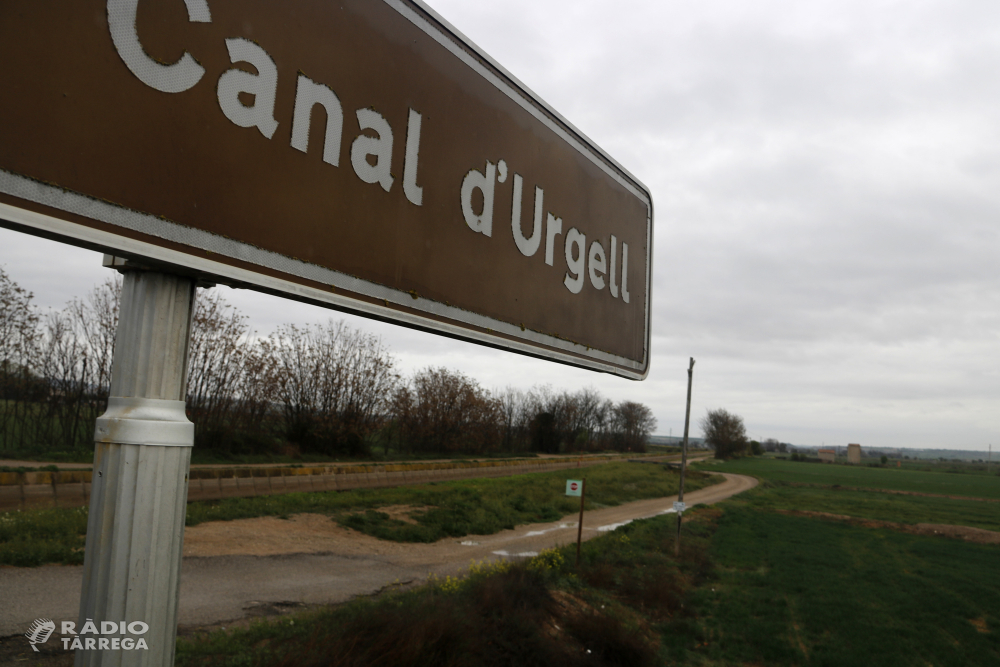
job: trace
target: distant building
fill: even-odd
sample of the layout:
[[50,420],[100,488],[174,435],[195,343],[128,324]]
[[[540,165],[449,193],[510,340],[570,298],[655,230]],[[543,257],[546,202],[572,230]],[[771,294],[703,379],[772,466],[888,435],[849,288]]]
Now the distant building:
[[854,464],[861,464],[861,448],[860,444],[848,444],[848,462]]
[[818,449],[818,456],[821,462],[826,463],[834,463],[836,456],[836,449]]

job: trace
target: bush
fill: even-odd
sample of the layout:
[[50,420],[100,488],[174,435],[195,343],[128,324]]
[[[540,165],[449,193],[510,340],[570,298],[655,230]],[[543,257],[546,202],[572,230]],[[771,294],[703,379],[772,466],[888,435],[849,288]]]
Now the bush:
[[719,459],[727,459],[745,455],[749,446],[749,442],[742,417],[720,408],[716,410],[710,410],[701,422],[705,442],[715,450],[715,457]]

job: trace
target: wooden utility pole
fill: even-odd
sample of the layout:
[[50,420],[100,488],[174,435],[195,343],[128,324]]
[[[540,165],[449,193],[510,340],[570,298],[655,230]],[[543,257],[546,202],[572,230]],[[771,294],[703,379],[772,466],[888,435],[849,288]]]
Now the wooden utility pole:
[[582,480],[581,489],[580,513],[578,525],[578,538],[576,556],[576,567],[579,567],[582,537],[582,527],[584,514],[585,486],[586,481],[584,477]]
[[[682,447],[682,462],[678,503],[684,503],[684,487],[686,471],[688,442],[692,387],[693,371],[695,360],[690,358],[688,371],[688,383],[684,433]],[[675,544],[675,556],[679,558],[680,552],[680,546],[681,530],[683,510],[677,512],[677,534]]]

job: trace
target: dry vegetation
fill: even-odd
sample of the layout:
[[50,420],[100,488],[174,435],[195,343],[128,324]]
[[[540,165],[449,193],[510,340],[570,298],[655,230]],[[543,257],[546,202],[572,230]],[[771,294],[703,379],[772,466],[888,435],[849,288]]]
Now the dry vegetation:
[[[592,389],[558,392],[546,386],[526,391],[510,388],[494,392],[459,372],[444,368],[428,368],[402,378],[396,360],[379,338],[336,321],[310,326],[286,325],[264,337],[251,330],[247,320],[216,289],[199,292],[193,317],[187,397],[188,415],[196,425],[196,454],[222,458],[264,456],[372,457],[577,451],[642,451],[656,423],[648,407],[632,401],[612,402]],[[91,449],[94,419],[104,411],[108,397],[121,282],[111,278],[62,310],[42,316],[32,304],[32,296],[0,271],[0,454],[56,456],[74,452],[83,459]]]

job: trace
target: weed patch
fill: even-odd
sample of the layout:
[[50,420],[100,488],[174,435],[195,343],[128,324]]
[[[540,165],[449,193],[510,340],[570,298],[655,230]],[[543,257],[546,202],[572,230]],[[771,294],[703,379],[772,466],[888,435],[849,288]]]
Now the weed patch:
[[[786,507],[860,511],[886,495],[819,487],[795,487],[769,482],[757,490],[710,508],[698,508],[685,514],[681,558],[673,559],[676,518],[668,515],[631,523],[583,544],[580,568],[572,567],[575,545],[545,552],[525,563],[479,563],[463,577],[449,577],[413,591],[337,607],[292,628],[283,620],[267,629],[252,629],[179,649],[179,664],[316,665],[320,664],[469,665],[720,665],[955,666],[1000,664],[1000,571],[996,567],[999,548],[787,513]],[[871,511],[925,521],[936,505],[923,505],[924,498],[889,503]],[[942,510],[957,516],[966,506],[954,505]],[[969,507],[992,506],[970,501]]]
[[[500,478],[469,480],[379,489],[301,493],[188,503],[186,522],[188,526],[210,521],[312,513],[329,515],[342,525],[382,539],[404,542],[433,542],[446,537],[490,534],[519,525],[556,520],[579,509],[578,501],[564,496],[565,478],[573,472],[561,471]],[[0,514],[0,565],[35,566],[47,563],[82,564],[87,520],[87,508],[50,508]],[[587,470],[587,509],[676,494],[679,483],[678,473],[665,467],[621,462],[592,467]],[[713,484],[718,479],[706,473],[689,473],[686,484],[689,491]]]
[[656,646],[620,620],[591,611],[581,612],[587,605],[558,603],[551,590],[552,569],[524,564],[488,567],[472,573],[461,585],[447,585],[437,581],[414,591],[395,594],[375,601],[358,601],[295,620],[261,623],[244,630],[213,633],[205,638],[178,641],[178,665],[251,664],[265,666],[300,666],[339,665],[347,667],[372,665],[470,667],[501,665],[589,667],[593,665],[655,665]]
[[49,508],[0,513],[0,565],[31,567],[48,563],[83,564],[88,512],[86,508],[63,509]]
[[[367,489],[337,492],[297,493],[255,498],[241,498],[191,503],[188,508],[187,525],[195,525],[204,521],[288,515],[306,512],[330,515],[342,525],[382,539],[406,542],[431,542],[447,537],[491,534],[523,524],[555,521],[578,510],[578,501],[565,496],[565,481],[571,470],[499,478],[457,481],[382,489]],[[664,466],[632,464],[623,462],[592,467],[587,470],[587,509],[615,506],[630,501],[674,495],[679,487],[679,473]],[[705,473],[689,473],[686,484],[689,491],[713,484],[717,479]],[[395,505],[406,505],[422,508],[408,514],[409,522],[379,509]]]

